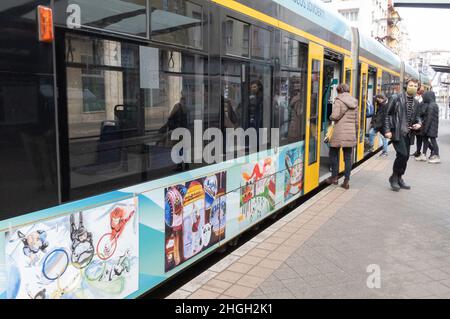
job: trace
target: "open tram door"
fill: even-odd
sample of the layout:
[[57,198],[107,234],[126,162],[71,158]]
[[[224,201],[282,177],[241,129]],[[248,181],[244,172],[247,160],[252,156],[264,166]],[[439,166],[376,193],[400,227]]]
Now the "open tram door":
[[[343,83],[347,84],[350,88],[350,94],[353,95],[353,60],[351,57],[345,56],[344,61],[344,62]],[[339,169],[340,173],[344,172],[345,168],[343,149],[341,149],[340,152],[340,160]]]
[[321,148],[320,133],[322,94],[323,68],[324,48],[321,46],[311,42],[309,44],[308,73],[308,94],[307,99],[306,136],[305,159],[305,194],[319,186],[320,155],[320,146]]
[[358,116],[359,120],[358,131],[357,140],[358,138],[357,144],[357,148],[356,161],[361,161],[364,157],[365,149],[366,115],[367,94],[368,86],[368,64],[364,63],[361,63],[361,68],[360,87],[358,99],[359,99],[359,109]]
[[[376,78],[376,87],[375,91],[376,95],[378,95],[382,93],[382,74],[383,72],[381,68],[379,68],[377,69]],[[378,149],[380,146],[380,142],[379,133],[377,133],[374,142],[374,149]],[[376,108],[375,111],[375,115],[378,110],[377,108]],[[374,101],[376,107],[376,101]]]

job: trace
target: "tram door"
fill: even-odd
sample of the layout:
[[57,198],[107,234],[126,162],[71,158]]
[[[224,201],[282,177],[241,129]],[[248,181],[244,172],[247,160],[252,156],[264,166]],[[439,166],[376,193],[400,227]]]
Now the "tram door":
[[[375,88],[376,95],[381,94],[382,90],[381,92],[382,86],[381,88],[382,78],[382,69],[378,68],[377,70],[376,79],[376,90]],[[378,149],[380,147],[380,143],[379,133],[377,133],[374,142],[374,149]],[[377,110],[376,108],[375,113]]]
[[[350,94],[353,94],[353,83],[352,85],[353,79],[353,69],[352,71],[353,65],[353,60],[351,57],[345,56],[344,61],[344,66],[343,83],[346,83],[350,88]],[[340,153],[340,165],[339,165],[341,174],[345,169],[345,166],[343,150],[341,148]]]
[[366,117],[366,105],[367,101],[368,79],[368,64],[364,63],[361,63],[361,71],[359,97],[358,95],[359,103],[359,116],[358,134],[357,153],[356,160],[360,161],[364,158],[365,148],[365,139]]
[[324,52],[324,48],[321,46],[311,42],[309,45],[308,74],[308,87],[307,110],[306,137],[305,162],[305,194],[319,186],[320,155],[320,146],[321,148],[320,133],[322,94],[323,62]]

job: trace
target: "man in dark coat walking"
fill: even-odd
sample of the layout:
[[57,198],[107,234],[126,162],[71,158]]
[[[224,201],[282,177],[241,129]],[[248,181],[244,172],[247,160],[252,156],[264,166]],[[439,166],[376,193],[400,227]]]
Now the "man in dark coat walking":
[[425,155],[429,147],[431,150],[431,155],[428,162],[431,164],[440,164],[439,148],[436,140],[438,136],[439,122],[439,107],[435,101],[436,101],[435,93],[433,91],[429,91],[424,94],[424,103],[427,105],[426,110],[426,114],[422,130],[424,138],[424,147],[423,151]]
[[407,168],[407,163],[409,159],[411,146],[414,140],[414,132],[420,130],[422,126],[420,115],[417,109],[419,102],[415,100],[418,88],[418,80],[412,79],[407,82],[407,91],[393,95],[389,100],[386,111],[384,126],[385,137],[393,140],[393,145],[397,153],[393,168],[393,173],[389,180],[392,190],[397,192],[401,189],[408,190],[412,188],[406,184],[402,177],[405,173]]

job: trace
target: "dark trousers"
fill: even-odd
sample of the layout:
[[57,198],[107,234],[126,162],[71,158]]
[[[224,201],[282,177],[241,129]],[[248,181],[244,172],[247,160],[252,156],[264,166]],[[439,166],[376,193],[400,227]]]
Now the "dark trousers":
[[405,135],[407,136],[402,136],[399,141],[394,141],[393,144],[394,148],[396,151],[396,159],[394,163],[393,172],[399,176],[403,176],[405,173],[407,168],[407,164],[410,156],[411,142],[410,135]]
[[415,155],[419,156],[421,153],[423,143],[424,139],[422,136],[416,136],[417,140],[417,147]]
[[423,153],[426,154],[427,150],[430,149],[431,151],[431,156],[439,156],[439,146],[438,146],[436,138],[431,138],[425,137],[424,140]]
[[[332,176],[335,177],[339,175],[339,164],[340,148],[338,148],[330,147],[330,158],[332,169]],[[343,148],[345,165],[345,178],[350,179],[351,172],[352,168],[352,152],[353,148]]]

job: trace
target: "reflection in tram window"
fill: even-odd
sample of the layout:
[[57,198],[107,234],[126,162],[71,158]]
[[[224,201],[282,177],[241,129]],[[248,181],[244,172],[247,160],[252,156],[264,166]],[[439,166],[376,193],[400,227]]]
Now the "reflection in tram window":
[[191,47],[199,49],[203,48],[203,7],[192,2],[184,0],[151,0],[151,35],[152,39],[173,44],[185,45]]
[[[81,25],[85,28],[92,28],[115,32],[130,34],[143,37],[147,37],[148,30],[147,13],[147,0],[123,0],[107,1],[106,6],[104,0],[71,0],[70,4],[79,5],[81,13]],[[66,6],[68,1],[55,1],[55,22],[63,25],[67,24]]]
[[225,23],[225,27],[224,40],[226,48],[226,53],[230,55],[238,56],[243,57],[249,57],[250,40],[249,39],[250,29],[250,25],[237,20],[232,18],[227,17]]
[[273,116],[273,126],[280,128],[280,145],[285,145],[305,140],[306,130],[306,112],[307,80],[308,46],[284,36],[283,42],[282,65],[282,70],[280,74],[280,80],[275,82],[275,90]]
[[[224,104],[227,108],[224,115],[228,116],[222,123],[227,127],[242,128],[245,130],[252,128],[256,129],[257,137],[259,139],[259,128],[268,128],[268,142],[270,142],[271,114],[271,94],[272,66],[261,64],[251,64],[228,61],[224,60],[222,64],[222,95],[224,99]],[[246,147],[246,154],[250,150]]]
[[267,60],[270,59],[270,52],[271,34],[268,30],[254,26],[252,26],[252,53],[252,58]]
[[[106,40],[75,36],[68,36],[66,42],[66,56],[68,125],[71,198],[78,197],[139,183],[151,178],[159,177],[190,168],[188,163],[174,164],[171,158],[171,149],[174,144],[169,137],[175,128],[184,127],[193,132],[194,119],[202,120],[207,99],[207,90],[206,63],[203,57]],[[209,123],[204,123],[205,130]]]

